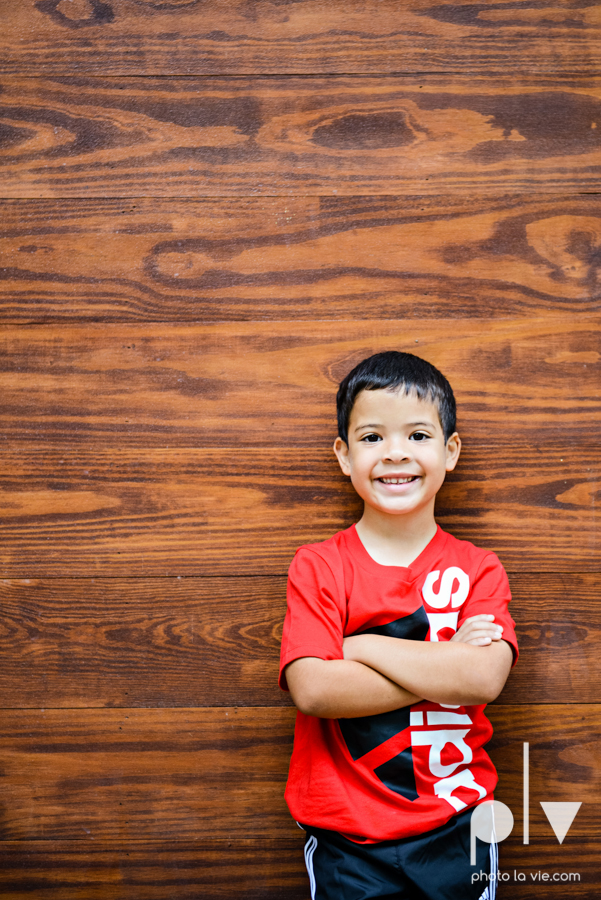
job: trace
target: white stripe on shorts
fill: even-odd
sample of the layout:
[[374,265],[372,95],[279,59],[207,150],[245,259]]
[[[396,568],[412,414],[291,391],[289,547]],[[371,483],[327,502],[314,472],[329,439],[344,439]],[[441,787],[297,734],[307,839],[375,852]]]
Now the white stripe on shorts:
[[481,895],[479,900],[495,900],[496,894],[498,870],[498,846],[496,842],[490,844],[489,852],[490,866],[490,875],[489,884]]
[[316,886],[315,878],[313,868],[313,855],[317,846],[317,840],[315,836],[311,835],[305,845],[304,852],[306,866],[310,882],[311,900],[315,900]]

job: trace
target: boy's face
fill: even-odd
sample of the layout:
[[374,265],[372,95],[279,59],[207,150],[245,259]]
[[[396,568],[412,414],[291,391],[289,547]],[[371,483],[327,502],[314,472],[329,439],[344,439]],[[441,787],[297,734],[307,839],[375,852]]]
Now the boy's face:
[[414,394],[385,390],[363,391],[358,394],[351,413],[348,432],[348,445],[338,438],[333,446],[343,472],[350,476],[354,487],[367,506],[382,513],[396,516],[421,512],[430,507],[433,516],[435,497],[444,480],[446,473],[454,469],[458,460],[461,444],[456,433],[445,443],[437,406],[431,402],[418,399]]

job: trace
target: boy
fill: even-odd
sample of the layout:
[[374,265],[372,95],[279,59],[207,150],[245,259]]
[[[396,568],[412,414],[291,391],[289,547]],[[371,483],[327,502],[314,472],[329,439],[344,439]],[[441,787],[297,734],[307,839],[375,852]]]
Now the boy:
[[[298,712],[286,797],[291,813],[307,833],[305,855],[313,900],[367,900],[378,897],[434,900],[493,899],[496,881],[496,846],[478,843],[477,868],[470,866],[470,819],[474,805],[492,799],[497,773],[483,747],[493,733],[483,707],[500,693],[517,653],[514,624],[507,611],[510,594],[505,572],[496,556],[443,532],[435,523],[433,503],[447,473],[455,468],[462,445],[455,429],[455,400],[449,383],[433,365],[411,354],[392,351],[369,356],[341,382],[337,398],[339,435],[333,446],[340,465],[365,503],[361,521],[324,542],[300,548],[290,566],[287,614],[283,632],[280,685],[290,691]],[[492,874],[483,894],[482,882],[472,885],[472,871]]]

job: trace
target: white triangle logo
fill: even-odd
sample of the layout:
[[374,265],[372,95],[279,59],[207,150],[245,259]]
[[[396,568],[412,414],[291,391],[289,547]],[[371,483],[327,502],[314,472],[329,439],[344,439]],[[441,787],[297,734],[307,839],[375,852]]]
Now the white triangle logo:
[[570,828],[579,809],[582,804],[579,802],[541,802],[541,805],[550,824],[560,844],[562,843]]

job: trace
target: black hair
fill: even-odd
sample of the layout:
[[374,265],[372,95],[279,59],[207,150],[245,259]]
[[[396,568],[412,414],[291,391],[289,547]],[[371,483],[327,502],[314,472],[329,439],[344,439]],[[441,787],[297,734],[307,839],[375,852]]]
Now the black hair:
[[363,360],[341,381],[337,395],[338,432],[342,440],[348,444],[348,428],[350,417],[357,395],[364,390],[376,390],[383,389],[392,391],[402,389],[405,394],[415,394],[420,400],[428,400],[437,406],[440,420],[446,442],[455,431],[456,425],[456,404],[452,388],[444,375],[430,363],[413,354],[396,351],[386,351],[371,356]]

